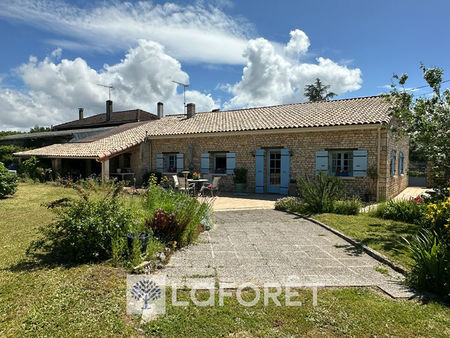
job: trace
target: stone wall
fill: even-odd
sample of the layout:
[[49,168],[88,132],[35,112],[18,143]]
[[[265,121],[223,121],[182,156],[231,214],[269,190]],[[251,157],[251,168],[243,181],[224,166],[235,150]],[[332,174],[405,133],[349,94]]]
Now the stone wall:
[[[402,137],[390,130],[383,130],[381,136],[381,152],[380,173],[379,177],[380,183],[380,190],[379,195],[381,200],[388,199],[396,196],[408,186],[408,174],[407,176],[409,159],[409,138],[404,136]],[[395,175],[392,177],[391,168],[392,151],[396,150],[396,162]],[[404,156],[404,174],[400,174],[398,169],[400,152],[402,152]]]
[[[156,169],[156,153],[185,153],[185,168],[187,168],[189,160],[187,157],[188,147],[192,147],[194,171],[200,171],[201,161],[201,153],[212,152],[236,152],[236,167],[244,167],[248,169],[248,192],[254,192],[255,186],[255,161],[254,150],[259,149],[279,148],[283,147],[291,149],[291,180],[299,175],[313,175],[315,171],[315,151],[347,149],[368,150],[368,168],[377,166],[378,140],[378,129],[336,130],[330,131],[286,133],[234,135],[219,134],[207,137],[201,137],[161,139],[155,139],[151,141],[151,150],[153,154],[151,158],[151,167]],[[360,196],[368,192],[371,182],[369,178],[344,177],[343,181],[350,194]],[[403,186],[403,180],[397,186],[394,181],[389,180],[389,190],[384,179],[384,190],[390,195],[395,191],[399,191]],[[224,189],[231,190],[233,186],[231,176],[224,175],[222,182]],[[384,135],[382,139],[386,140],[388,132],[382,131]],[[386,176],[385,172],[379,175],[381,179]],[[386,166],[380,166],[380,169],[386,171]],[[386,149],[383,155],[386,156]]]

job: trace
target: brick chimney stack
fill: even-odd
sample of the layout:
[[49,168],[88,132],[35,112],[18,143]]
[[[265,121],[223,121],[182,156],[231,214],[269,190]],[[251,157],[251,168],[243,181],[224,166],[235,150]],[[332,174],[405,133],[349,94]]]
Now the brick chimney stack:
[[195,115],[195,104],[193,103],[188,103],[187,106],[187,117],[188,119],[194,117]]
[[113,111],[113,102],[111,100],[107,100],[106,103],[106,121],[110,121],[111,120],[111,116]]
[[163,109],[163,104],[162,102],[158,102],[157,105],[157,115],[158,119],[160,119],[164,116]]
[[79,110],[79,120],[82,120],[84,117],[84,108],[78,108]]

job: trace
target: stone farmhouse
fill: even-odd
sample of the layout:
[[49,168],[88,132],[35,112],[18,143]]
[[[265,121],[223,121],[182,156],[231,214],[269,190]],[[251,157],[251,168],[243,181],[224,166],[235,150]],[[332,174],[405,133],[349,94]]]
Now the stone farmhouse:
[[393,197],[407,187],[408,181],[407,173],[409,142],[407,138],[397,138],[392,129],[393,121],[388,112],[389,105],[382,96],[374,96],[309,103],[302,103],[224,111],[196,112],[194,104],[187,104],[187,114],[163,116],[163,103],[158,103],[158,115],[147,121],[126,123],[111,129],[67,143],[55,144],[24,152],[16,153],[17,157],[26,158],[32,156],[51,159],[53,170],[58,171],[73,166],[79,167],[83,176],[96,173],[108,178],[118,172],[128,171],[134,174],[139,184],[146,172],[159,172],[168,176],[187,170],[222,176],[221,186],[222,190],[233,190],[232,176],[234,168],[248,168],[248,191],[252,193],[268,193],[287,194],[291,182],[299,175],[313,175],[321,171],[341,177],[347,189],[351,194],[363,196],[371,190],[378,200]]

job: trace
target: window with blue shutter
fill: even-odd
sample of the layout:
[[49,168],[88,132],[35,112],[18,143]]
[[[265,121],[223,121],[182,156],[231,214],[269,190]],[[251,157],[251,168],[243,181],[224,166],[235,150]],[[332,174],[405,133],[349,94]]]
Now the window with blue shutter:
[[327,174],[329,169],[328,166],[328,151],[317,151],[316,154],[316,176],[321,171],[326,174]]
[[233,174],[236,167],[236,154],[234,153],[226,153],[226,173],[229,174]]
[[399,165],[398,171],[400,175],[403,175],[404,173],[404,156],[403,152],[400,152],[399,155],[399,162],[398,167]]
[[396,151],[394,150],[392,151],[391,162],[391,176],[395,176],[396,170]]
[[201,156],[201,173],[209,173],[210,163],[210,154],[208,153],[202,153]]
[[164,165],[164,155],[162,154],[157,154],[156,157],[156,171],[160,173],[164,172],[163,171]]
[[366,177],[367,175],[367,151],[365,150],[354,150],[353,153],[353,176],[356,177]]
[[184,155],[183,153],[179,153],[177,154],[176,155],[176,172],[180,172],[184,170]]

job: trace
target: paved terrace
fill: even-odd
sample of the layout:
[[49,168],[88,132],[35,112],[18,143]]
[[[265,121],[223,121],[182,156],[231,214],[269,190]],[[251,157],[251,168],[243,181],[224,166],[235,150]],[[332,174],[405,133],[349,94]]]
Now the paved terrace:
[[191,287],[199,283],[210,288],[217,282],[223,282],[240,284],[246,282],[261,286],[268,282],[278,282],[284,285],[290,282],[305,284],[316,283],[331,287],[356,286],[376,286],[394,297],[408,297],[412,295],[399,283],[403,276],[364,253],[360,252],[346,241],[318,225],[295,215],[268,209],[224,211],[215,213],[217,223],[214,229],[201,235],[199,242],[175,253],[171,258],[166,268],[159,272],[167,274],[168,281],[179,286]]

